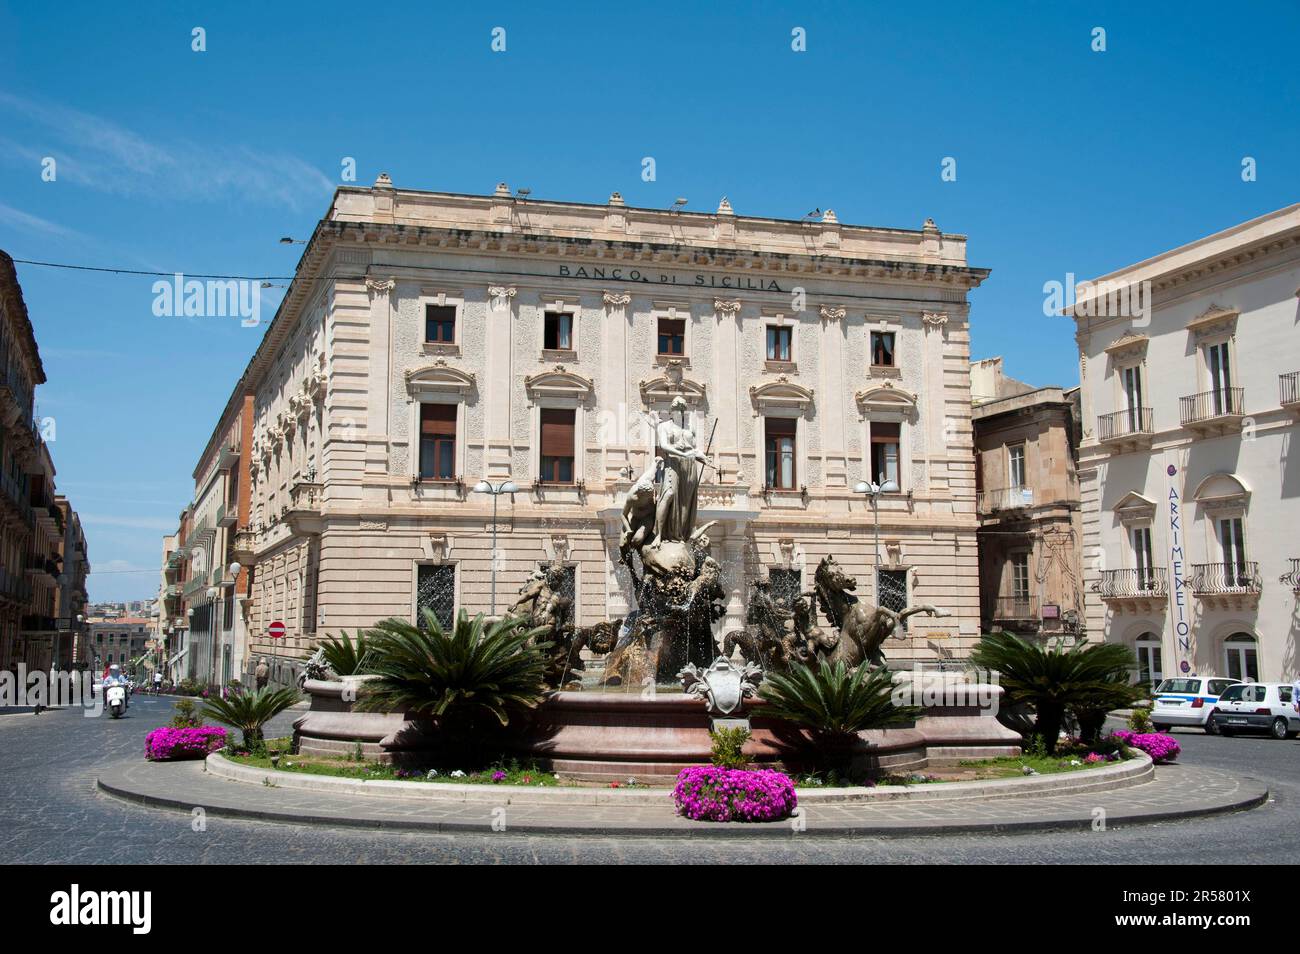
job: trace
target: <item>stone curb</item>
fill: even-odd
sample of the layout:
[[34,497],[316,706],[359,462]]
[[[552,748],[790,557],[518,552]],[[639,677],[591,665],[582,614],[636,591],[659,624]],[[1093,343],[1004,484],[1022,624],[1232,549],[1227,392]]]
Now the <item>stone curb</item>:
[[[664,819],[635,824],[590,820],[582,825],[562,816],[511,821],[509,832],[524,835],[717,838],[722,837],[878,837],[1089,829],[1093,823],[1090,815],[1067,809],[1059,816],[1032,818],[1009,817],[997,820],[952,819],[848,821],[818,818],[814,805],[803,830],[795,832],[789,820],[762,824],[718,824],[695,822],[666,814]],[[190,813],[197,805],[213,816],[285,824],[302,824],[385,831],[484,835],[493,833],[488,814],[459,819],[407,817],[368,817],[354,806],[300,810],[252,808],[235,788],[223,800],[223,784],[237,784],[207,776],[199,765],[183,766],[184,775],[193,785],[193,797],[154,794],[130,776],[133,763],[108,769],[97,778],[96,787],[106,795],[144,806]],[[1138,810],[1115,806],[1107,808],[1108,826],[1159,822],[1239,811],[1256,807],[1268,800],[1268,788],[1257,780],[1244,779],[1240,790],[1211,804]]]
[[[594,805],[653,806],[662,804],[668,788],[621,789],[574,787],[567,788],[369,780],[276,771],[238,764],[215,752],[206,758],[205,771],[213,776],[237,782],[302,791],[390,798],[416,799],[436,803],[481,803],[499,805],[589,806]],[[839,788],[835,789],[799,788],[799,805],[934,801],[977,798],[982,799],[1036,795],[1061,795],[1123,788],[1147,783],[1154,778],[1154,766],[1148,755],[1138,752],[1133,759],[1100,768],[1067,773],[1007,779],[896,786]]]

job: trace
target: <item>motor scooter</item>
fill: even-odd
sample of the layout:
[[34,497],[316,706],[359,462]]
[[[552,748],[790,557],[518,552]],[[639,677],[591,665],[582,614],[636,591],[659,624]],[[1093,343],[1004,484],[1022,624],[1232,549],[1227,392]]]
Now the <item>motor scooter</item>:
[[126,690],[124,686],[114,684],[107,687],[105,698],[106,704],[113,719],[121,718],[126,706]]

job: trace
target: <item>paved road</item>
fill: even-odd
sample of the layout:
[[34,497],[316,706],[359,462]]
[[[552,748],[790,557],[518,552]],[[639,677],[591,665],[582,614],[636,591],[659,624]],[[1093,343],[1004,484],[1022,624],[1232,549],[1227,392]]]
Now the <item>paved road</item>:
[[[96,767],[107,761],[141,758],[143,736],[170,716],[171,700],[137,698],[124,720],[85,719],[76,711],[0,715],[0,861],[11,863],[206,863],[595,862],[805,861],[876,863],[1051,862],[1120,864],[1131,863],[1292,862],[1300,845],[1300,743],[1248,737],[1210,738],[1191,732],[1177,732],[1186,762],[1223,768],[1266,780],[1275,795],[1269,805],[1244,813],[1105,831],[838,840],[749,841],[735,838],[675,840],[527,837],[502,833],[475,835],[394,834],[209,818],[205,832],[193,832],[188,815],[127,805],[95,792]],[[271,728],[283,732],[293,717],[285,714]]]

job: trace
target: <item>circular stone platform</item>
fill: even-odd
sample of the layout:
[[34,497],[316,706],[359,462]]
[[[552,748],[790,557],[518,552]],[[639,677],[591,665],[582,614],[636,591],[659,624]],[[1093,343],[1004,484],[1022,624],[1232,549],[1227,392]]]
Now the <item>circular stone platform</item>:
[[[139,759],[102,768],[96,784],[104,794],[142,805],[191,813],[199,806],[211,815],[282,823],[455,834],[513,833],[633,837],[874,836],[1054,829],[1094,828],[1100,810],[1108,826],[1186,818],[1253,808],[1268,800],[1268,788],[1259,781],[1228,772],[1174,764],[1153,770],[1149,760],[1137,759],[1118,765],[1055,776],[982,782],[955,782],[884,790],[801,790],[798,817],[779,822],[744,824],[696,822],[676,816],[670,795],[662,790],[521,787],[351,780],[254,769],[214,756],[206,767],[201,762],[151,763]],[[413,798],[405,785],[419,788]]]

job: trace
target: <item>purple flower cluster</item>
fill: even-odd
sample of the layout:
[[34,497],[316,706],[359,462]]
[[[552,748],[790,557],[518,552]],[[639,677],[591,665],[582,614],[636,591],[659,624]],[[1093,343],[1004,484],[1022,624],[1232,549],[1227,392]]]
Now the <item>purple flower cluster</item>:
[[1173,761],[1181,751],[1180,745],[1172,736],[1161,733],[1136,733],[1126,730],[1118,730],[1113,733],[1115,737],[1125,744],[1141,750],[1150,756],[1155,763],[1165,763]]
[[678,813],[694,820],[727,822],[732,821],[752,822],[775,821],[788,817],[798,805],[793,781],[784,773],[770,769],[756,770],[727,769],[714,766],[699,766],[684,769],[679,774],[673,796]]
[[161,761],[202,758],[226,745],[227,734],[224,728],[211,726],[178,728],[164,726],[150,732],[145,739],[145,756],[147,760]]

